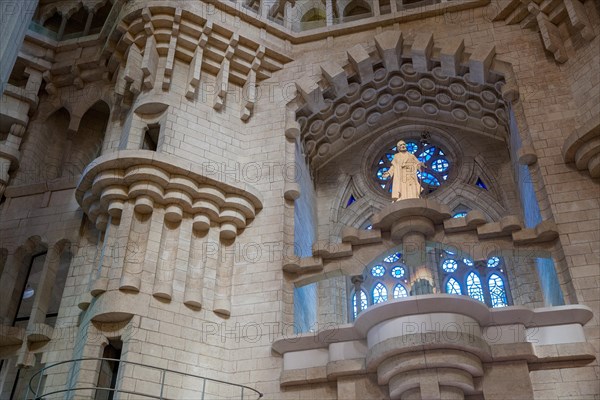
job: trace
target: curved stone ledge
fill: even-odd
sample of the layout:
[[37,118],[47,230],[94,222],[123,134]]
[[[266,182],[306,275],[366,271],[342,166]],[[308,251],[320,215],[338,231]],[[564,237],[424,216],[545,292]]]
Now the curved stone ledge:
[[280,354],[308,349],[327,348],[332,343],[366,339],[367,332],[374,326],[388,319],[418,314],[441,313],[456,313],[460,309],[460,314],[472,318],[482,327],[521,324],[526,328],[531,327],[539,328],[548,326],[576,324],[583,325],[593,317],[593,312],[589,307],[582,305],[570,305],[532,309],[520,306],[514,306],[491,309],[484,304],[478,301],[465,296],[442,294],[414,296],[376,305],[368,308],[359,315],[353,324],[347,324],[315,333],[298,335],[292,339],[281,339],[274,342],[273,349]]
[[[207,217],[211,221],[223,224],[228,223],[233,224],[238,229],[243,229],[262,207],[262,200],[259,192],[247,184],[229,179],[221,180],[207,176],[206,166],[186,162],[171,156],[144,150],[126,150],[100,157],[93,161],[84,171],[77,187],[76,198],[88,216],[100,227],[105,227],[108,216],[119,217],[125,201],[134,200],[136,212],[145,213],[151,212],[156,203],[166,208],[166,219],[173,221],[180,220],[183,212]],[[208,226],[199,222],[195,227]]]
[[0,347],[7,346],[14,346],[21,345],[25,340],[26,333],[24,329],[20,327],[1,325],[0,328]]
[[473,385],[474,379],[484,379],[483,363],[515,362],[525,366],[548,362],[560,364],[569,361],[571,366],[585,365],[595,358],[594,350],[586,341],[582,326],[594,315],[589,307],[578,305],[533,309],[514,307],[490,309],[482,303],[464,296],[442,295],[427,295],[401,299],[370,307],[361,313],[353,324],[343,325],[315,333],[277,340],[272,346],[273,350],[283,355],[282,386],[287,386],[335,380],[339,377],[377,372],[379,385],[389,384],[391,398],[397,398],[404,393],[417,387],[408,383],[410,377],[428,373],[438,389],[451,388],[463,394],[481,394],[481,385]]
[[577,170],[589,170],[591,176],[594,178],[600,177],[600,115],[596,115],[583,124],[583,126],[574,132],[565,140],[562,151],[566,163],[575,163]]
[[105,293],[106,294],[93,300],[87,310],[87,318],[94,322],[111,323],[121,322],[129,320],[135,315],[147,315],[147,310],[150,305],[151,299],[151,295],[140,293],[129,293],[117,290],[112,290]]
[[428,219],[434,224],[439,224],[452,216],[451,212],[448,206],[432,200],[424,199],[409,199],[405,200],[401,200],[391,204],[378,213],[373,216],[372,221],[373,228],[380,229],[383,231],[390,231],[395,223],[401,219],[424,217]]

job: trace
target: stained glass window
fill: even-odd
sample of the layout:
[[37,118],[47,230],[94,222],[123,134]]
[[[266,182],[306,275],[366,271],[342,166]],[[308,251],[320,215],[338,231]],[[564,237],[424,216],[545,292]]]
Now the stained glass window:
[[458,269],[458,264],[455,260],[449,259],[448,259],[443,262],[442,267],[445,272],[449,272],[450,273],[456,271],[457,267]]
[[451,278],[447,281],[446,286],[446,293],[451,294],[461,295],[462,291],[459,283],[453,278]]
[[489,268],[493,268],[498,267],[499,263],[500,265],[500,260],[499,258],[494,256],[494,257],[489,258],[487,262],[487,267]]
[[471,267],[472,266],[474,265],[472,260],[467,258],[464,258],[463,261],[466,265]]
[[[360,292],[360,301],[361,311],[366,309],[368,307],[367,296],[363,289]],[[357,297],[356,292],[353,296],[353,310],[354,318],[356,318],[358,314],[357,301]]]
[[468,212],[458,212],[453,215],[453,218],[461,218],[466,217],[467,213]]
[[408,293],[405,287],[399,284],[394,287],[393,296],[395,298],[408,297]]
[[[446,155],[447,153],[437,146],[429,145],[416,140],[408,140],[406,143],[407,151],[416,156],[419,160],[425,164],[424,171],[416,171],[422,186],[426,194],[434,190],[447,180],[449,173],[452,168],[452,164]],[[377,183],[384,191],[391,192],[392,186],[392,179],[389,177],[383,177],[383,173],[389,170],[392,161],[397,151],[395,146],[384,152],[382,156],[375,162],[374,171]]]
[[404,268],[400,266],[396,266],[392,268],[391,273],[393,277],[398,279],[404,276],[405,272]]
[[385,259],[384,257],[384,262],[391,263],[393,263],[399,261],[401,257],[401,253],[397,252],[399,253],[395,253],[388,255]]
[[388,300],[387,291],[386,287],[381,283],[377,283],[373,289],[373,304],[376,304],[384,302]]
[[372,230],[373,226],[372,228],[372,225],[369,225],[364,229],[368,230]]
[[346,203],[346,207],[350,207],[348,206],[352,205],[352,203],[356,202],[356,198],[355,200],[354,195],[351,194],[349,200],[348,198],[348,203]]
[[488,285],[491,299],[492,307],[503,307],[508,306],[507,298],[503,279],[497,274],[492,274],[488,280]]
[[485,190],[487,190],[487,186],[486,185],[482,180],[481,178],[478,178],[476,182],[476,186],[477,186]]
[[371,270],[371,274],[375,277],[380,277],[384,275],[385,273],[385,267],[384,267],[381,265],[375,265]]
[[483,288],[479,277],[476,273],[472,272],[467,276],[466,285],[467,289],[467,293],[470,297],[485,303]]

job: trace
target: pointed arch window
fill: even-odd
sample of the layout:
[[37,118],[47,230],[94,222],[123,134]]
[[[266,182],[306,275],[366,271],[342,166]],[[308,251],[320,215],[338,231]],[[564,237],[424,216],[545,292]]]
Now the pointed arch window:
[[462,290],[459,283],[456,279],[452,278],[451,278],[447,281],[446,286],[446,293],[450,294],[461,295],[462,295]]
[[377,283],[373,289],[373,304],[377,304],[380,303],[385,302],[388,300],[388,296],[387,289],[380,281],[379,283]]
[[484,293],[480,278],[475,272],[471,272],[467,277],[466,283],[467,293],[470,297],[482,302],[485,303]]
[[[359,294],[360,300],[360,311],[364,310],[368,307],[367,296],[364,290],[360,290]],[[358,294],[354,293],[353,298],[353,314],[355,319],[359,315],[359,311],[357,303],[357,295]]]
[[490,276],[488,280],[488,284],[491,300],[491,305],[495,308],[500,307],[504,307],[508,306],[508,305],[504,281],[499,275],[494,273]]
[[394,288],[393,295],[394,299],[406,297],[408,297],[408,293],[406,289],[403,285],[399,284],[397,284]]

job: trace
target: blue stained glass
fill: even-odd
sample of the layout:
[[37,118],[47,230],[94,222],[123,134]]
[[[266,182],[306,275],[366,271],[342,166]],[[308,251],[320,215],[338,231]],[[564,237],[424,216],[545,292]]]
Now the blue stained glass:
[[449,167],[449,163],[448,160],[444,159],[443,157],[432,162],[431,167],[434,171],[442,173],[443,172],[447,171]]
[[394,287],[393,296],[395,298],[408,297],[408,293],[405,287],[399,284]]
[[353,195],[351,195],[347,203],[346,207],[347,207],[354,203],[356,200]]
[[500,259],[498,257],[494,256],[494,257],[489,258],[487,262],[487,267],[489,268],[493,268],[497,267],[500,263]]
[[[368,306],[367,300],[367,296],[364,290],[360,290],[360,301],[361,311],[366,309]],[[356,318],[358,314],[357,301],[357,297],[356,292],[353,296],[353,310],[354,318]]]
[[384,164],[384,161],[382,160],[380,160],[378,164],[380,165]]
[[454,260],[450,259],[446,259],[442,264],[442,267],[444,271],[450,273],[456,271],[457,267],[458,269],[458,263]]
[[462,291],[460,285],[454,278],[451,278],[447,281],[446,286],[446,293],[450,294],[461,295]]
[[466,217],[467,213],[468,212],[458,212],[453,215],[453,218],[461,218]]
[[384,275],[385,273],[385,268],[381,265],[375,265],[371,270],[371,274],[375,277],[380,277]]
[[399,261],[401,257],[401,253],[397,252],[398,253],[391,254],[384,258],[384,261],[388,263],[393,263]]
[[478,178],[476,182],[476,186],[480,187],[481,188],[487,190],[487,187],[481,179],[482,178]]
[[482,286],[481,281],[478,275],[472,272],[467,276],[467,292],[470,297],[479,301],[485,302],[483,290]]
[[382,167],[377,171],[377,175],[378,179],[383,180],[388,180],[391,178],[387,177],[385,177],[384,178],[383,173],[388,171],[390,169],[387,167]]
[[467,258],[464,258],[463,261],[467,266],[473,266],[473,261]]
[[444,175],[442,176],[443,180],[447,180],[448,179],[448,175]]
[[369,225],[364,229],[368,230],[372,230],[373,226],[372,228],[372,225]]
[[445,154],[440,148],[439,152],[439,156],[440,155],[444,156]]
[[373,289],[373,304],[383,303],[383,302],[387,301],[388,297],[387,294],[387,290],[383,284],[381,283],[377,283]]
[[392,154],[386,153],[386,156],[389,161],[392,161],[394,158],[394,154]]
[[492,307],[496,308],[499,307],[504,307],[508,306],[508,304],[506,296],[506,292],[504,286],[504,281],[500,276],[496,274],[492,274],[488,279],[488,283],[490,294]]
[[418,148],[417,144],[413,142],[407,142],[406,145],[407,151],[412,154],[414,154],[417,152]]
[[449,255],[455,255],[455,252],[453,251],[448,250],[444,250],[445,253]]
[[404,268],[400,266],[396,266],[391,270],[391,274],[393,277],[398,279],[404,276],[405,272]]
[[437,148],[433,146],[428,148],[424,151],[417,157],[419,161],[424,162],[426,162],[430,160],[435,153],[436,149]]
[[387,184],[380,184],[381,188],[384,189],[385,189],[386,185]]
[[430,173],[422,171],[417,171],[417,175],[421,181],[422,180],[425,183],[431,186],[440,186],[440,183],[438,179]]

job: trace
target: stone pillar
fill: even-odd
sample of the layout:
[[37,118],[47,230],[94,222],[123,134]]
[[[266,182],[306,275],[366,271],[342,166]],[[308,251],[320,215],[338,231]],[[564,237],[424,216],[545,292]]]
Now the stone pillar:
[[83,32],[83,36],[87,36],[89,33],[93,19],[94,13],[94,11],[89,9],[88,14],[86,21],[85,27]]
[[68,16],[64,15],[62,15],[61,26],[60,24],[59,30],[57,34],[57,39],[58,41],[62,40],[66,26],[66,25],[68,21]]
[[398,10],[397,4],[397,0],[390,0],[390,9],[391,14],[393,14],[397,12]]
[[136,200],[131,218],[130,228],[123,263],[123,267],[119,289],[139,292],[141,285],[141,278],[145,257],[148,238],[150,230],[152,215],[152,206],[153,202],[151,198],[143,196],[139,196]]
[[361,285],[364,281],[364,277],[361,275],[356,275],[351,278],[351,282],[354,284],[356,299],[356,305],[357,313],[355,314],[359,315],[362,310],[360,295],[361,291],[362,290]]
[[[208,230],[193,229],[192,236],[190,241],[189,260],[186,277],[184,297],[184,304],[191,307],[202,308],[203,299],[204,277],[206,262],[206,247],[208,239]],[[211,223],[207,217],[199,213],[194,218],[194,222],[201,220],[207,224]],[[194,228],[199,225],[194,224]]]
[[515,394],[518,393],[520,397],[533,399],[534,395],[527,362],[525,361],[516,361],[503,363],[487,364],[484,369],[483,388],[483,394],[486,400],[506,400],[513,399]]
[[[380,5],[379,0],[372,0],[372,8],[373,16],[379,16],[381,13],[380,9]],[[390,0],[392,1],[394,0]]]
[[291,30],[292,28],[294,16],[293,13],[293,9],[292,5],[288,2],[286,2],[284,6],[284,18],[283,16],[284,23],[284,27]]
[[172,299],[173,285],[179,240],[180,228],[183,212],[181,205],[173,204],[166,207],[159,251],[159,258],[155,278],[153,296],[168,300]]
[[433,287],[434,279],[431,269],[426,262],[425,235],[418,231],[406,233],[402,238],[403,248],[403,255],[405,263],[411,272],[411,295],[428,294],[433,293]]
[[329,26],[333,25],[333,0],[326,0],[326,25]]
[[231,302],[232,284],[233,270],[235,255],[235,238],[231,239],[225,238],[223,236],[224,229],[228,229],[228,224],[223,224],[221,227],[221,236],[219,252],[219,257],[216,276],[215,298],[213,308],[215,313],[229,316],[231,312]]

